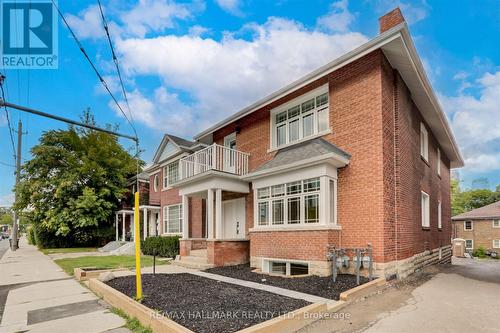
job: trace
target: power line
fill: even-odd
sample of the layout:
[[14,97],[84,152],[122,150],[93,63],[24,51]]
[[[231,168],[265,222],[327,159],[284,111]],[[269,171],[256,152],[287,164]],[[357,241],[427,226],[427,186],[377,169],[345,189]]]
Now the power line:
[[134,131],[135,136],[137,139],[137,133],[135,127],[132,123],[123,110],[118,101],[111,91],[106,82],[102,76],[93,62],[88,55],[83,46],[72,29],[54,0],[51,0],[59,15],[75,41],[86,59],[94,71],[101,83],[104,87],[115,103],[120,111]]
[[[13,154],[14,161],[16,161],[17,160],[16,149],[14,142],[12,131],[12,129],[9,115],[8,110],[6,105],[3,105],[5,110],[8,127],[11,144],[12,144]],[[3,85],[5,78],[4,74],[0,74],[0,88],[1,92],[2,100],[5,100],[5,94],[4,90]]]
[[109,31],[109,27],[102,8],[101,1],[97,0],[102,20],[103,24],[111,51],[112,56],[117,72],[122,90],[129,114],[131,120],[133,123],[133,118],[130,107],[126,91],[124,85],[119,64],[110,35]]

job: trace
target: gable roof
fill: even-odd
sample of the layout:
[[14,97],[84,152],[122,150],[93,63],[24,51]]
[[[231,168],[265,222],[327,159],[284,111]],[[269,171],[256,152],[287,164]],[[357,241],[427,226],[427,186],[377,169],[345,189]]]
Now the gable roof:
[[452,217],[452,220],[457,220],[478,219],[495,219],[500,218],[500,201],[478,208]]
[[451,168],[463,167],[464,162],[448,121],[430,84],[421,61],[417,53],[405,22],[404,22],[382,33],[366,43],[325,65],[305,76],[234,114],[195,136],[195,140],[201,140],[209,136],[217,130],[283,97],[352,62],[377,49],[381,49],[393,68],[398,70],[410,91],[413,99],[440,145],[443,151],[450,160]]
[[351,156],[350,155],[331,143],[321,138],[312,140],[281,149],[277,153],[274,158],[257,168],[254,172],[258,172],[287,165],[304,160],[310,159],[331,153],[334,153],[343,157],[349,160]]
[[153,165],[159,162],[163,151],[169,142],[171,142],[178,148],[178,152],[185,151],[189,151],[191,147],[192,147],[197,143],[169,134],[165,134],[160,144],[157,149],[153,158]]

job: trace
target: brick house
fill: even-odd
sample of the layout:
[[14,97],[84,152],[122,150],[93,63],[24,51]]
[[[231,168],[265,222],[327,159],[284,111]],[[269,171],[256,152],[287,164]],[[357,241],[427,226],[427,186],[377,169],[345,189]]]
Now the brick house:
[[463,166],[463,161],[449,125],[429,82],[400,10],[396,9],[379,19],[380,34],[363,45],[236,113],[199,134],[191,141],[165,134],[149,169],[150,200],[155,200],[161,208],[158,232],[162,235],[182,234],[179,264],[209,267],[247,262],[263,271],[290,275],[302,273],[325,275],[331,274],[331,264],[327,260],[327,247],[334,244],[337,248],[373,245],[375,268],[382,274],[404,276],[414,271],[415,267],[448,259],[450,255],[451,223],[450,192],[450,169]]
[[467,251],[472,251],[481,247],[485,249],[494,251],[500,254],[500,201],[452,217],[452,232],[453,238],[460,238],[465,240],[465,247]]

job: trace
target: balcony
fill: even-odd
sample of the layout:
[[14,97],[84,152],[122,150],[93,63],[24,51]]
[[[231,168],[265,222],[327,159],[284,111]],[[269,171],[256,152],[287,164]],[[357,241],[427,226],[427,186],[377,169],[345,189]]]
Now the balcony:
[[248,166],[249,154],[216,144],[207,147],[181,159],[179,164],[180,170],[180,179],[182,180],[210,171],[218,171],[240,176],[244,175],[248,173]]

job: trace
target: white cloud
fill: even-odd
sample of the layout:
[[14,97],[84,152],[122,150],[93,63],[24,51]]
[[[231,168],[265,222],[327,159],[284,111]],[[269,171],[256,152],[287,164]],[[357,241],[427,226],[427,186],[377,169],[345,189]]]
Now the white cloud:
[[[236,37],[232,34],[227,34],[221,41],[195,36],[184,36],[166,35],[153,38],[120,40],[117,44],[123,66],[132,76],[159,76],[169,88],[186,92],[192,100],[200,121],[212,123],[225,117],[241,108],[304,75],[316,68],[327,63],[368,40],[366,36],[351,32],[332,34],[306,29],[300,23],[280,18],[270,18],[264,25],[251,24],[244,27],[254,33],[250,40]],[[170,109],[160,110],[167,117]],[[178,126],[183,126],[181,118]]]
[[[486,73],[472,84],[469,84],[473,91],[477,91],[477,96],[470,93],[465,93],[464,89],[460,88],[456,96],[445,96],[441,95],[440,99],[445,109],[451,118],[452,127],[464,154],[467,169],[481,171],[500,169],[500,121],[500,110],[498,106],[498,96],[500,96],[500,71],[493,73]],[[463,74],[460,72],[454,76],[459,79],[464,78]]]
[[166,30],[166,29],[174,27],[174,21],[180,19],[186,19],[191,16],[191,12],[188,6],[184,4],[179,4],[173,1],[167,0],[139,0],[138,4],[135,7],[128,11],[123,13],[120,18],[123,23],[124,28],[127,33],[133,36],[143,37],[150,32],[161,32]]
[[216,3],[225,11],[238,16],[242,15],[240,8],[241,3],[240,0],[215,0]]
[[12,206],[12,205],[14,202],[14,194],[8,194],[4,195],[0,195],[0,207],[5,207]]
[[195,25],[189,28],[189,35],[195,37],[201,37],[201,36],[209,34],[211,31],[210,29],[199,25]]
[[348,0],[340,0],[331,4],[329,13],[324,16],[318,18],[317,25],[321,28],[327,31],[336,32],[343,32],[348,31],[351,24],[354,21],[355,17],[348,9]]
[[79,38],[86,39],[97,39],[105,37],[105,33],[102,22],[101,16],[98,5],[92,5],[78,13],[79,15],[65,14],[65,18],[72,29]]

